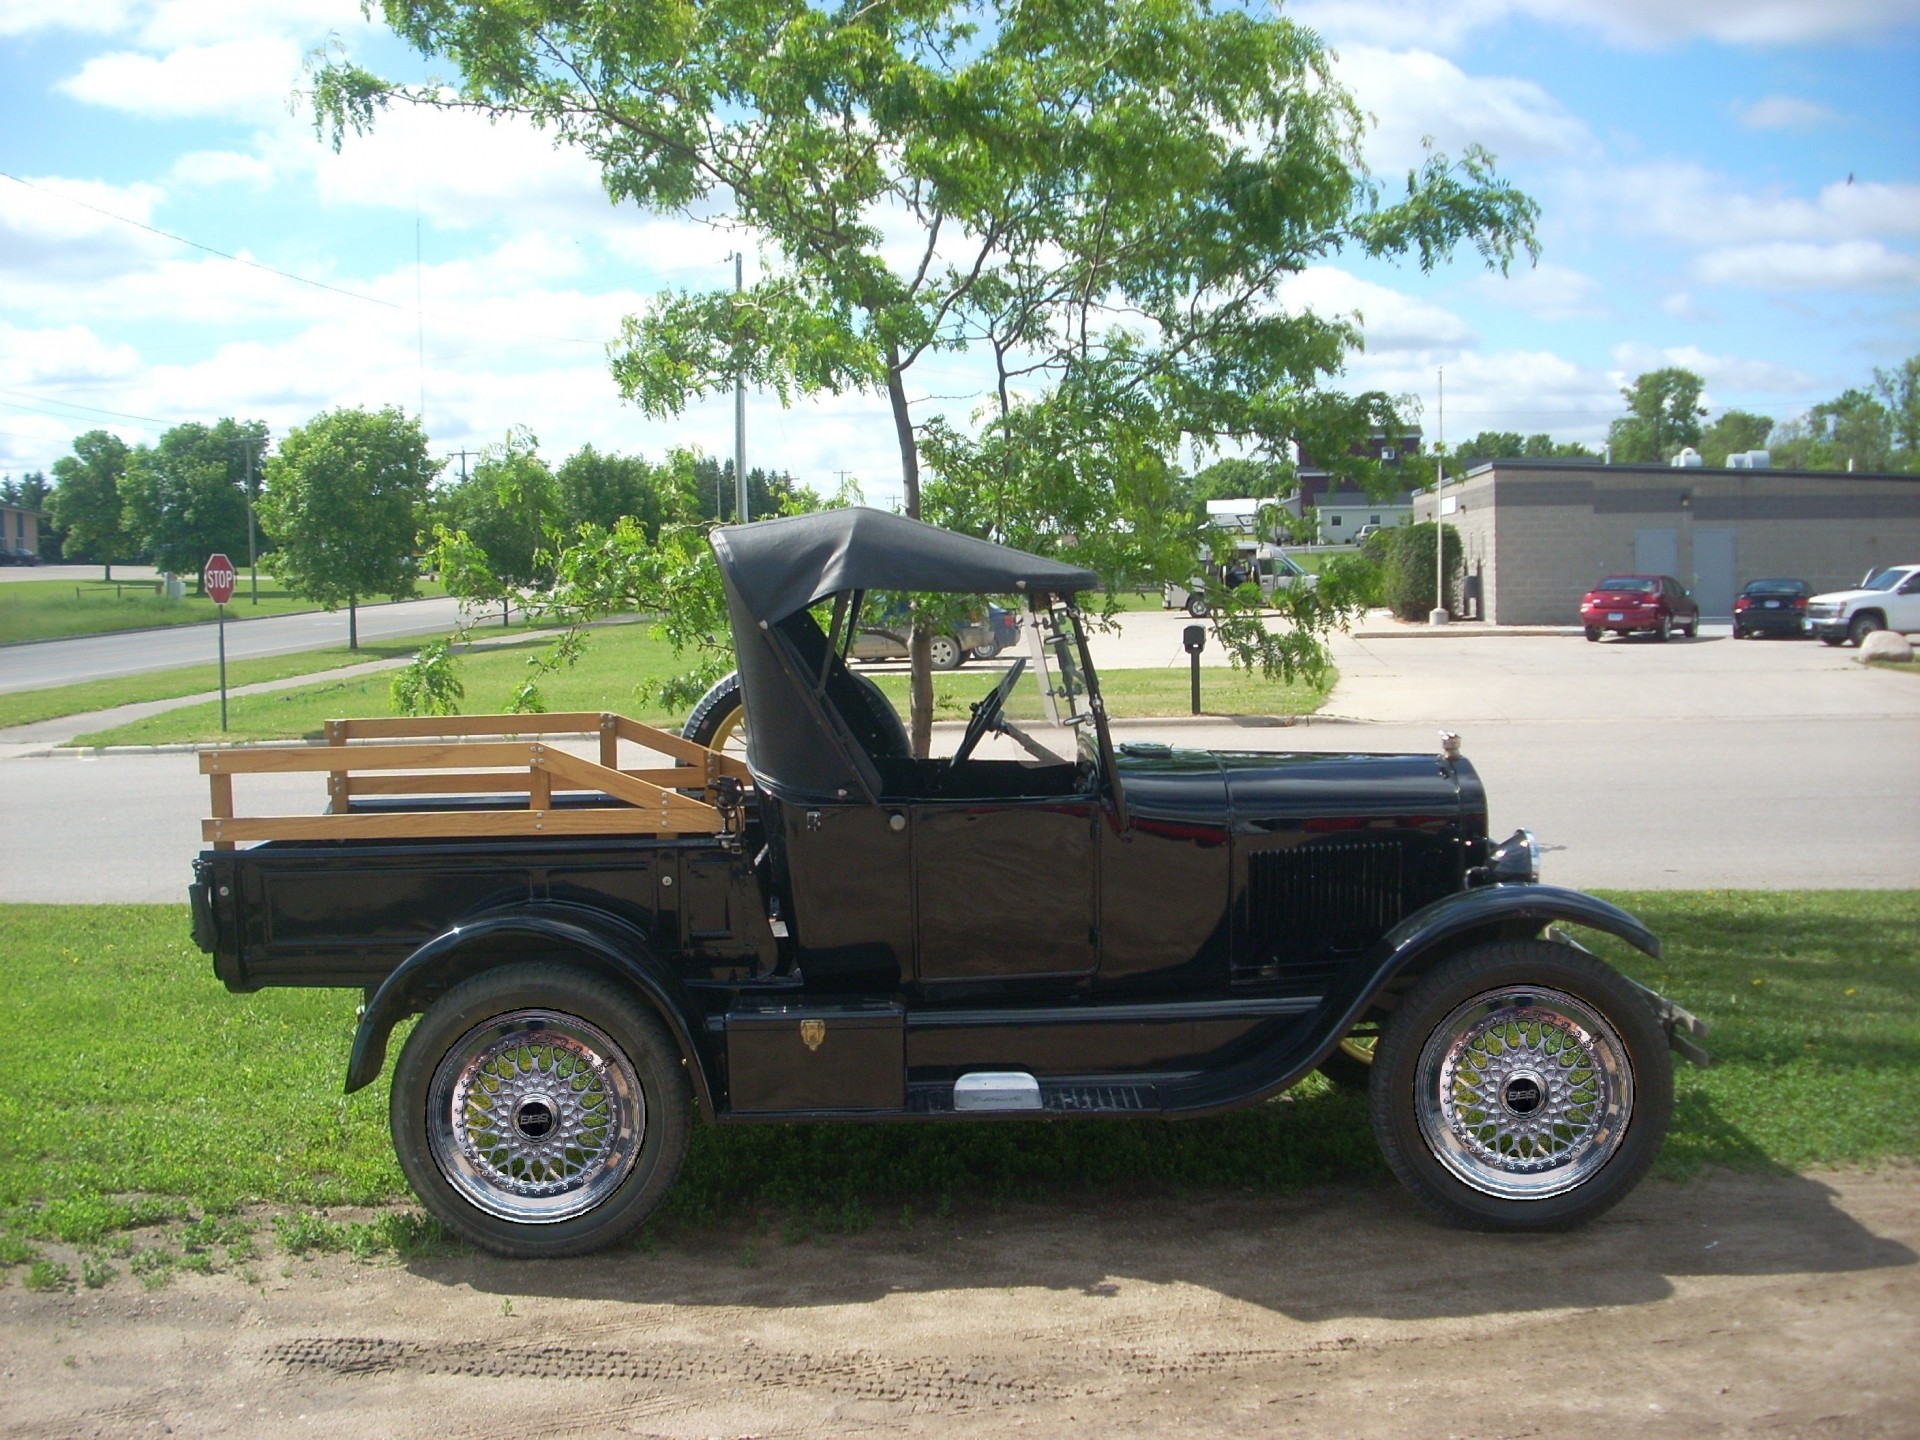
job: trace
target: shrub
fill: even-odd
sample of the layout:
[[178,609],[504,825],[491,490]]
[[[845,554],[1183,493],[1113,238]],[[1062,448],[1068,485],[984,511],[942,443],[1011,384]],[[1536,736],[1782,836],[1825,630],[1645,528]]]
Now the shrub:
[[[1434,607],[1435,589],[1434,525],[1412,525],[1374,532],[1363,545],[1362,554],[1381,569],[1384,589],[1383,601],[1403,620],[1423,620]],[[1444,560],[1450,610],[1455,586],[1461,571],[1461,541],[1456,527],[1445,527]]]

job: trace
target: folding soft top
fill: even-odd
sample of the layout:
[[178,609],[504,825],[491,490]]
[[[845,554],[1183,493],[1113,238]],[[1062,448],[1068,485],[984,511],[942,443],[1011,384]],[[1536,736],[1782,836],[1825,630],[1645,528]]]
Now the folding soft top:
[[756,622],[774,623],[832,594],[856,590],[896,590],[988,594],[1050,592],[1071,593],[1095,587],[1098,578],[1089,570],[869,508],[850,507],[716,529],[711,537],[726,584]]

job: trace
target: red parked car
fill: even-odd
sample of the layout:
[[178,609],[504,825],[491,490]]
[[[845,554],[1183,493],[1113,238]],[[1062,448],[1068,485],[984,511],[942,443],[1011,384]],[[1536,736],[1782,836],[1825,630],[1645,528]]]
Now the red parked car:
[[1584,596],[1580,605],[1580,618],[1587,641],[1598,641],[1607,630],[1625,634],[1637,631],[1649,632],[1664,643],[1676,628],[1691,639],[1698,634],[1699,607],[1688,592],[1670,575],[1620,575],[1605,578]]

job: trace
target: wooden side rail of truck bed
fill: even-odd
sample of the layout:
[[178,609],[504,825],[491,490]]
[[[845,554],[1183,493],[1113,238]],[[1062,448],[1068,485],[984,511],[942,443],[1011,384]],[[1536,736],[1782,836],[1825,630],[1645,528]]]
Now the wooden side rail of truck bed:
[[[200,772],[209,777],[212,814],[202,822],[203,839],[224,850],[239,842],[269,840],[518,837],[535,835],[718,834],[730,828],[722,809],[681,791],[703,792],[724,777],[751,784],[745,764],[699,744],[609,711],[547,714],[329,720],[323,745],[297,748],[219,747],[200,751]],[[232,777],[236,774],[321,772],[328,776],[328,813],[318,815],[235,817]],[[523,797],[513,808],[479,809],[450,807],[351,812],[354,796],[478,795],[490,792]],[[622,740],[666,757],[672,765],[624,770],[618,760]],[[550,741],[598,735],[598,760],[583,758]],[[554,808],[555,792],[576,792],[600,801]],[[475,737],[533,736],[537,739],[479,740]]]

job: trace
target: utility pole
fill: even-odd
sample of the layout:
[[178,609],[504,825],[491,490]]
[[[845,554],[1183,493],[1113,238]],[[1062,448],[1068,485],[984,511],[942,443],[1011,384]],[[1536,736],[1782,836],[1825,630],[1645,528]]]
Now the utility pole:
[[464,448],[454,452],[449,452],[449,458],[459,458],[461,465],[461,479],[463,484],[468,477],[467,462],[469,458],[479,458],[481,452],[471,452]]
[[[749,518],[746,468],[745,463],[745,396],[744,373],[736,376],[735,397],[735,461],[736,523],[746,523]],[[734,264],[736,296],[743,291],[743,254],[737,250],[730,255]]]
[[255,516],[255,448],[257,441],[255,436],[247,434],[231,443],[240,448],[244,459],[244,468],[241,485],[246,503],[249,532],[249,559],[251,604],[258,606],[256,523]]
[[1436,604],[1429,617],[1430,625],[1445,625],[1451,617],[1445,607],[1444,584],[1444,524],[1442,518],[1440,493],[1445,484],[1444,463],[1444,367],[1438,367],[1438,435],[1436,443],[1436,483],[1434,492],[1436,560]]

